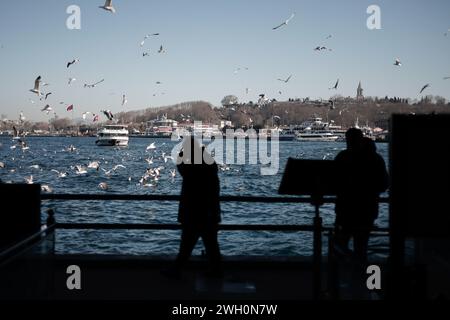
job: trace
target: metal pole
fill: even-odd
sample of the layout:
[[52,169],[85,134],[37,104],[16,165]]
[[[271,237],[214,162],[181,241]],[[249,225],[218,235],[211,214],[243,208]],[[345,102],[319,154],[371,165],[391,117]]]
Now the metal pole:
[[314,228],[313,243],[313,300],[320,300],[321,286],[321,277],[322,243],[322,239],[321,235],[322,229],[322,219],[319,211],[320,203],[316,200],[314,201],[315,211],[315,215],[313,223]]

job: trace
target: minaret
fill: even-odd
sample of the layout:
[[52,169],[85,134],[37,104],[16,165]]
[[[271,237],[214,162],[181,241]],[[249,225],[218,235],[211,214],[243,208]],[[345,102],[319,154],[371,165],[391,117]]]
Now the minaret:
[[357,90],[357,94],[356,99],[359,101],[364,100],[363,91],[361,84],[361,82],[360,80]]

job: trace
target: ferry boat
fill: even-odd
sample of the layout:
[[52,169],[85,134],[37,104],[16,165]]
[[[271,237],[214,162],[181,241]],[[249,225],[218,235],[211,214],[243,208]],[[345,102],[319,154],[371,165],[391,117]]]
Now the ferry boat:
[[330,130],[329,123],[327,122],[323,122],[321,117],[315,117],[302,123],[298,129],[299,129],[296,134],[296,140],[301,141],[335,141],[339,139],[340,135]]
[[99,130],[97,134],[97,139],[95,143],[99,146],[127,146],[129,141],[129,133],[127,125],[122,125],[117,124],[113,125],[106,125]]
[[178,122],[174,120],[167,118],[167,115],[164,115],[156,119],[147,122],[147,126],[145,134],[146,137],[157,138],[171,138],[172,134],[178,127]]

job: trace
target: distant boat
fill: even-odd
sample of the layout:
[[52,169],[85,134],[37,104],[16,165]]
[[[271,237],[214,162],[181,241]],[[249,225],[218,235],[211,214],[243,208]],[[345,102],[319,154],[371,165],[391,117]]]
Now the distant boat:
[[127,146],[129,141],[129,133],[127,125],[119,125],[106,125],[99,130],[97,134],[97,139],[95,143],[99,146]]
[[328,122],[323,122],[322,118],[316,117],[302,123],[299,128],[296,135],[296,140],[301,141],[335,141],[339,139],[340,135],[330,130]]

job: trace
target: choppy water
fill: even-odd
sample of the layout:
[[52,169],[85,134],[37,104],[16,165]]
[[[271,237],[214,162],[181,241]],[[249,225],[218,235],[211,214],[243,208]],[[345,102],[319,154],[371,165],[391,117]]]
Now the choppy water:
[[[0,177],[3,181],[24,182],[24,178],[32,175],[35,183],[48,184],[55,193],[179,194],[182,180],[178,175],[173,179],[168,171],[176,168],[171,161],[164,162],[161,153],[169,154],[176,143],[166,139],[131,138],[128,148],[99,147],[94,144],[95,138],[29,137],[27,141],[30,147],[27,151],[9,148],[14,144],[9,137],[0,137],[0,160],[7,166],[0,170]],[[178,251],[179,231],[108,231],[84,230],[80,231],[57,231],[56,250],[63,253],[142,254],[174,254]],[[43,211],[50,206],[55,209],[57,222],[153,223],[172,223],[176,222],[178,203],[173,202],[103,201],[44,201]],[[301,142],[280,142],[280,169],[276,175],[264,176],[260,175],[260,165],[230,165],[228,169],[220,170],[221,195],[276,196],[286,162],[288,157],[300,157],[306,159],[332,159],[337,153],[345,148],[345,144],[337,142]],[[238,232],[222,231],[220,235],[220,243],[223,255],[310,255],[312,251],[312,233]],[[311,224],[314,212],[310,205],[301,204],[222,203],[222,223],[251,224]],[[144,187],[138,183],[147,167],[164,166],[159,181],[152,187]],[[103,170],[88,169],[88,174],[77,175],[71,166],[85,165],[94,160],[99,161],[102,168],[108,171],[118,163],[126,167],[115,170],[108,177]],[[325,205],[320,209],[325,225],[332,225],[334,218],[333,205]],[[377,226],[387,226],[387,205],[381,205]],[[387,160],[387,144],[378,144],[378,152]],[[51,169],[68,172],[68,177],[60,178]],[[109,187],[105,192],[98,187],[99,182],[106,182]],[[155,141],[156,149],[146,151],[146,146]],[[77,149],[72,152],[64,150],[72,144]],[[153,156],[153,164],[148,165],[145,159]],[[198,244],[193,254],[199,254],[202,247]],[[386,239],[375,239],[377,243]],[[38,169],[29,166],[39,165]],[[361,185],[368,183],[362,180]]]

